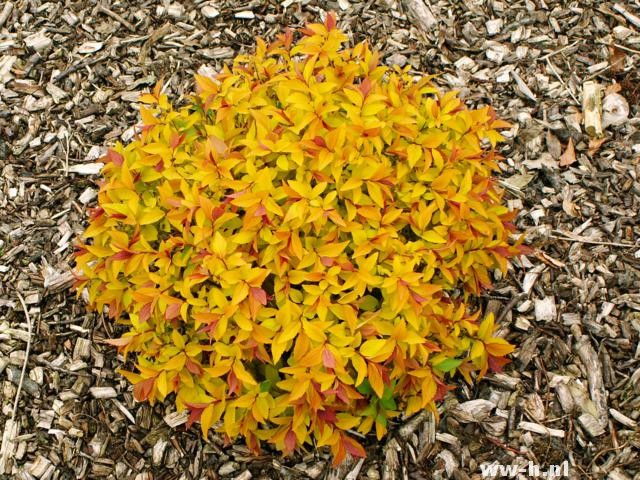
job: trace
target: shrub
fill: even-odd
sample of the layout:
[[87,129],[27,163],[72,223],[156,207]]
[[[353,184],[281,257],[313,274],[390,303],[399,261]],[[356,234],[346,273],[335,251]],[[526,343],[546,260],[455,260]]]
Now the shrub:
[[491,285],[490,272],[497,267],[506,273],[508,258],[523,251],[519,243],[509,241],[514,214],[501,204],[501,193],[491,175],[500,159],[493,150],[506,123],[497,119],[491,106],[469,111],[454,92],[439,93],[427,76],[415,81],[406,69],[384,67],[366,43],[342,49],[345,38],[330,14],[325,23],[308,25],[297,43],[290,30],[268,45],[258,39],[255,55],[240,55],[214,79],[196,75],[198,91],[186,106],[175,110],[159,87],[140,98],[143,124],[133,142],[107,150],[98,201],[77,253],[77,288],[88,290],[91,305],[129,328],[121,338],[109,341],[125,354],[135,355],[135,372],[121,371],[132,383],[136,400],[153,402],[173,398],[178,410],[189,409],[189,424],[199,420],[204,436],[213,425],[229,440],[241,435],[254,451],[265,440],[287,454],[306,443],[330,447],[338,464],[346,453],[364,457],[364,449],[347,431],[386,433],[388,419],[434,407],[449,387],[446,380],[459,371],[468,382],[502,366],[513,347],[493,334],[495,321],[472,306],[470,297]]

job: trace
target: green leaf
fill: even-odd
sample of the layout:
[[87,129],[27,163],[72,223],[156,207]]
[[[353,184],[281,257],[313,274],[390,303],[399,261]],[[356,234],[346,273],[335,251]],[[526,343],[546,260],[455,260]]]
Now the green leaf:
[[281,379],[278,373],[278,368],[275,366],[268,364],[266,365],[265,366],[265,378],[270,382],[274,385],[280,381]]
[[458,367],[462,362],[462,359],[449,358],[444,360],[436,365],[433,366],[436,368],[444,372],[450,372],[454,369]]
[[260,391],[263,392],[269,392],[271,388],[272,384],[273,383],[269,380],[264,380],[266,381],[261,382],[260,387]]
[[379,413],[376,417],[376,422],[377,422],[381,424],[385,427],[387,427],[387,419],[384,415],[380,414]]
[[361,416],[366,417],[371,417],[377,415],[378,410],[377,405],[378,401],[375,397],[368,406],[361,412]]
[[382,399],[392,399],[393,397],[395,382],[394,382],[389,386],[385,386],[383,394]]
[[357,388],[358,392],[364,395],[369,395],[373,393],[374,392],[368,380],[366,378]]
[[373,311],[377,310],[378,306],[378,300],[374,297],[370,295],[366,295],[364,296],[363,296],[361,302],[360,300],[359,308],[364,311]]
[[387,398],[383,397],[380,401],[380,405],[386,410],[395,410],[397,407],[395,400],[391,397],[392,398]]

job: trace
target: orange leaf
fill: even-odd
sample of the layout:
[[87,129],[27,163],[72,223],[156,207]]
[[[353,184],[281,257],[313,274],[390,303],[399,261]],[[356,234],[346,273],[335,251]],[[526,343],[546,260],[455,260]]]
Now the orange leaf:
[[154,387],[155,377],[154,377],[143,380],[138,383],[133,387],[134,397],[136,400],[141,402],[149,399],[151,393]]
[[294,434],[293,430],[289,430],[285,436],[284,443],[285,448],[284,453],[287,454],[292,453],[294,450],[297,442],[295,432]]
[[361,458],[366,458],[366,453],[363,447],[356,440],[346,435],[342,435],[342,443],[344,448],[348,453],[354,457]]
[[382,398],[384,391],[384,382],[378,365],[372,362],[368,362],[367,371],[368,369],[368,379],[371,386],[378,397]]
[[563,167],[573,164],[576,160],[575,151],[572,138],[569,139],[567,146],[564,153],[560,156],[559,165]]

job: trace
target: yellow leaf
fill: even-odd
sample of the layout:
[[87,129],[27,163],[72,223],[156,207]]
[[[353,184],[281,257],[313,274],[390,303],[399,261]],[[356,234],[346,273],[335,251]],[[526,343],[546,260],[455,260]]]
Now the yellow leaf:
[[302,380],[298,380],[291,391],[289,398],[290,401],[294,401],[298,399],[304,395],[309,387],[310,383],[308,379],[304,379]]
[[241,361],[236,360],[233,365],[233,371],[238,379],[242,382],[248,385],[256,385],[257,383],[253,377],[244,367]]
[[178,330],[173,330],[171,334],[172,341],[177,348],[181,350],[185,349],[185,344],[184,337],[180,334]]
[[473,360],[474,359],[479,357],[483,354],[485,350],[484,345],[482,341],[476,341],[478,340],[474,341],[473,340],[473,345],[471,349],[469,358]]
[[234,401],[234,405],[239,408],[247,408],[253,405],[255,400],[255,394],[253,394],[249,393],[239,397]]
[[231,368],[233,361],[229,359],[225,359],[227,360],[222,360],[216,361],[212,367],[204,368],[204,371],[212,377],[216,378],[220,377],[228,372]]
[[186,355],[182,352],[172,357],[172,358],[164,364],[163,369],[167,371],[179,371],[183,368],[186,361]]
[[169,393],[169,389],[167,379],[167,374],[165,370],[161,371],[156,380],[156,386],[160,395],[161,398],[163,398]]
[[323,245],[315,250],[318,256],[325,257],[329,257],[334,258],[339,256],[343,252],[344,248],[348,246],[350,242],[346,241],[341,243],[331,243]]
[[156,207],[151,207],[149,208],[144,208],[140,209],[138,216],[138,221],[140,225],[146,225],[154,223],[160,220],[165,216],[165,212],[161,209]]
[[413,168],[421,157],[422,157],[423,153],[422,147],[420,145],[412,144],[407,147],[407,161],[410,167]]
[[263,422],[270,417],[269,416],[270,406],[268,401],[264,394],[261,394],[256,397],[255,402],[253,406],[252,411],[254,418],[260,422]]
[[501,357],[513,352],[515,348],[514,346],[510,344],[505,340],[501,338],[492,338],[487,340],[486,340],[484,344],[485,348],[490,355],[498,357]]
[[446,142],[449,133],[445,132],[442,132],[435,130],[428,133],[421,141],[422,147],[427,148],[433,149],[438,147]]
[[163,144],[159,143],[151,143],[141,148],[143,149],[140,149],[144,152],[151,154],[163,156],[171,156],[171,150],[168,145]]
[[225,255],[227,247],[227,242],[223,236],[219,231],[216,231],[212,242],[212,251],[221,258]]
[[433,230],[428,230],[430,231],[427,231],[422,234],[422,238],[427,241],[433,243],[439,243],[439,244],[448,242],[447,241],[447,240]]
[[372,339],[364,342],[360,347],[360,353],[364,356],[369,358],[377,356],[385,347],[390,340],[384,339]]
[[107,257],[112,255],[115,253],[111,248],[98,245],[87,245],[85,248],[91,253],[96,256],[96,257],[101,258]]
[[459,191],[458,192],[459,194],[464,195],[468,194],[471,190],[472,186],[472,172],[469,168],[465,173],[460,185]]
[[367,182],[367,189],[370,197],[380,208],[384,208],[385,204],[381,188],[377,183],[373,182]]
[[355,386],[359,385],[363,382],[367,375],[367,364],[365,360],[361,356],[356,354],[351,358],[351,362],[353,366],[357,373],[357,377],[355,382]]
[[422,407],[424,408],[432,401],[436,394],[437,390],[437,385],[432,375],[429,375],[423,379],[422,388]]
[[345,88],[342,92],[343,92],[345,96],[349,99],[350,102],[359,107],[362,106],[363,102],[363,98],[361,93],[355,90],[353,90],[349,88]]
[[208,432],[213,424],[214,404],[212,403],[203,409],[200,419],[202,433],[205,438],[208,436]]
[[481,323],[477,335],[477,337],[485,342],[490,339],[493,333],[494,329],[494,315],[490,312]]

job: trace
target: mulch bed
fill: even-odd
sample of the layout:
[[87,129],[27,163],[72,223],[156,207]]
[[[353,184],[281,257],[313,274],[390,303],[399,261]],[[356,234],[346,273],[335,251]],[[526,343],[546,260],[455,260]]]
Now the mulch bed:
[[[640,241],[640,108],[640,2],[558,1],[351,0],[192,1],[52,2],[17,0],[0,3],[0,377],[2,388],[0,478],[49,479],[382,479],[481,478],[481,463],[549,466],[568,460],[571,479],[640,479]],[[70,292],[73,239],[84,230],[87,209],[95,203],[98,165],[107,144],[132,138],[138,95],[162,78],[175,101],[192,91],[194,72],[211,73],[254,45],[255,37],[271,38],[283,29],[318,20],[331,9],[354,43],[369,38],[389,64],[411,65],[415,73],[439,73],[436,82],[444,88],[460,90],[468,106],[491,103],[502,117],[513,124],[501,149],[504,160],[500,179],[511,207],[521,209],[516,223],[536,252],[513,262],[508,278],[496,277],[496,288],[480,300],[501,319],[503,335],[519,347],[504,372],[489,375],[472,390],[462,382],[443,400],[439,422],[425,413],[395,423],[386,442],[366,439],[368,459],[333,470],[325,451],[283,458],[268,450],[255,458],[241,444],[229,446],[212,433],[206,442],[196,429],[184,431],[185,418],[163,405],[135,404],[129,384],[115,372],[123,360],[102,340],[117,335],[117,328],[101,315],[86,314],[83,300]],[[597,81],[606,96],[602,139],[589,137],[583,125],[582,91],[585,81]]]

